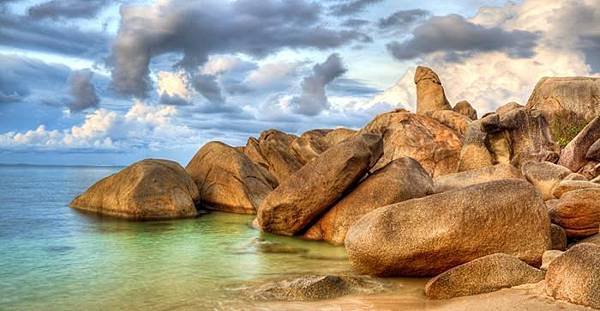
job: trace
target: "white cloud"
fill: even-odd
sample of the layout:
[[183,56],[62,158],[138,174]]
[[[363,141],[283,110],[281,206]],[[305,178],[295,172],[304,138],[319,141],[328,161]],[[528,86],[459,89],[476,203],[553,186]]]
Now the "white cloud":
[[181,72],[172,72],[160,71],[157,75],[157,84],[158,94],[161,95],[177,96],[184,99],[190,100],[193,95],[191,89],[190,91],[188,80],[185,74]]
[[125,115],[105,109],[98,109],[87,115],[83,123],[64,130],[48,130],[45,125],[40,125],[38,128],[21,133],[17,132],[11,132],[0,134],[0,148],[15,150],[27,149],[54,150],[83,150],[87,149],[115,151],[124,150],[134,147],[146,147],[152,150],[175,148],[188,144],[195,144],[194,138],[196,133],[186,125],[179,125],[175,118],[177,114],[177,108],[170,106],[152,106],[136,101]]

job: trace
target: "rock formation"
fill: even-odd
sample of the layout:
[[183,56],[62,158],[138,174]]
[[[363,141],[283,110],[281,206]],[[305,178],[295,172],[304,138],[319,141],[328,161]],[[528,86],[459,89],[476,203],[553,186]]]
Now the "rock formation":
[[376,170],[401,157],[411,157],[418,161],[432,176],[437,176],[456,172],[462,144],[460,137],[454,130],[427,116],[414,114],[402,109],[391,112],[380,114],[362,129],[361,133],[375,133],[383,135],[384,154],[372,170]]
[[478,119],[477,114],[477,112],[468,101],[464,100],[455,104],[453,108],[454,111],[459,113],[467,117],[472,120],[476,120]]
[[558,164],[562,165],[576,172],[586,165],[589,161],[586,156],[589,150],[593,145],[597,141],[600,139],[600,116],[595,118],[586,126],[577,135],[574,139],[570,141],[567,145],[561,152]]
[[345,244],[351,264],[354,270],[360,273],[382,276],[429,276],[436,275],[456,266],[486,255],[497,253],[504,253],[515,256],[531,265],[540,266],[543,252],[550,246],[550,224],[547,212],[541,197],[527,181],[511,179],[491,182],[411,200],[377,209],[363,217],[353,225],[347,234]]
[[198,187],[203,205],[210,209],[239,213],[254,214],[263,199],[273,188],[269,180],[273,178],[267,171],[262,170],[243,153],[228,145],[218,142],[210,142],[201,147],[185,168]]
[[200,199],[198,190],[192,179],[180,165],[173,161],[148,159],[133,164],[115,174],[102,179],[93,185],[82,194],[78,196],[70,203],[70,207],[81,210],[94,213],[137,220],[149,220],[194,217],[198,214],[195,205]]
[[493,181],[512,178],[519,179],[523,178],[520,171],[510,164],[496,164],[498,165],[488,166],[481,168],[447,175],[436,177],[434,180],[434,192],[439,193],[462,188],[477,184]]
[[501,289],[520,285],[528,283],[536,283],[544,279],[544,272],[538,269],[532,267],[515,257],[507,254],[498,253],[479,258],[451,269],[431,279],[425,286],[425,293],[427,297],[435,299],[447,299],[455,297],[474,295],[496,291]]
[[584,243],[574,246],[550,263],[545,277],[547,294],[557,299],[564,300],[577,304],[591,307],[600,310],[600,246],[588,243]]
[[529,182],[535,186],[538,191],[542,194],[544,200],[547,200],[555,198],[553,194],[553,189],[561,180],[572,173],[570,170],[562,166],[554,164],[550,162],[543,162],[529,161],[522,166],[522,171],[523,175]]
[[446,98],[445,93],[440,80],[437,74],[429,68],[421,66],[417,66],[415,74],[414,81],[416,85],[417,93],[417,114],[423,114],[429,112],[441,110],[453,110]]
[[565,193],[558,202],[549,208],[549,212],[552,222],[559,225],[564,228],[568,237],[573,238],[584,238],[598,233],[600,222],[600,188],[588,188]]
[[303,166],[303,164],[298,156],[291,146],[292,142],[298,137],[287,134],[273,129],[262,132],[258,140],[250,137],[243,152],[254,162],[261,165],[267,169],[276,179],[278,183],[280,183]]
[[371,166],[381,156],[382,148],[382,140],[380,135],[372,134],[361,134],[345,141],[329,149],[307,164],[298,171],[286,179],[273,191],[267,196],[260,206],[255,223],[263,231],[285,235],[293,235],[302,230],[341,198],[346,191],[367,173]]
[[304,234],[305,238],[316,240],[324,240],[337,245],[343,245],[346,234],[350,226],[364,215],[373,210],[380,207],[414,198],[422,197],[431,194],[433,190],[433,183],[431,178],[418,162],[413,159],[405,157],[394,160],[365,179],[351,192],[325,213],[323,217]]

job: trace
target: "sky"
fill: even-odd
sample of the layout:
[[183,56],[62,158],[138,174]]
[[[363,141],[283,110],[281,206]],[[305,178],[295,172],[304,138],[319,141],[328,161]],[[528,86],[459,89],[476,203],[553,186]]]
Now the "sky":
[[272,127],[295,135],[314,128],[360,128],[377,114],[397,108],[414,110],[416,101],[413,78],[416,65],[429,66],[439,74],[451,104],[466,99],[482,114],[510,101],[525,104],[537,81],[544,76],[600,76],[600,0],[439,1],[385,0],[166,0],[144,1],[104,0],[0,0],[0,163],[75,165],[124,165],[145,158],[168,158],[185,164],[205,142],[217,140],[236,146],[244,145],[248,138]]

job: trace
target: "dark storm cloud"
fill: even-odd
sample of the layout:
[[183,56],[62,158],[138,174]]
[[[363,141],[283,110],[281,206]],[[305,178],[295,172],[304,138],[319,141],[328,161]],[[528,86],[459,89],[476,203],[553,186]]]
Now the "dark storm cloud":
[[222,94],[221,88],[215,75],[198,74],[193,77],[192,84],[195,89],[201,94],[210,102],[214,104],[220,105],[224,103],[225,101]]
[[581,2],[570,3],[560,10],[552,21],[561,32],[562,35],[568,39],[576,38],[577,42],[575,48],[579,49],[584,54],[586,62],[591,68],[593,73],[600,73],[600,6],[588,4]]
[[344,66],[340,57],[338,54],[331,54],[324,63],[316,64],[313,68],[312,74],[304,78],[302,85],[302,92],[300,96],[292,99],[292,104],[294,104],[295,112],[310,116],[319,114],[322,111],[329,108],[329,104],[325,90],[326,86],[334,80],[344,74],[347,70]]
[[478,52],[499,51],[507,53],[510,57],[531,57],[534,53],[533,49],[539,36],[538,34],[519,30],[507,31],[497,27],[489,28],[474,24],[457,15],[450,15],[441,17],[433,17],[415,28],[412,33],[413,37],[403,42],[392,42],[386,46],[394,57],[400,60],[412,59],[422,55],[437,52],[446,52],[449,60],[456,61],[467,55]]
[[149,63],[152,58],[168,52],[181,52],[183,57],[179,65],[189,71],[204,63],[211,54],[222,54],[243,53],[257,57],[263,57],[284,48],[308,48],[325,49],[338,47],[354,41],[368,41],[368,36],[356,31],[339,31],[328,28],[321,23],[321,5],[303,0],[275,0],[257,1],[253,0],[221,1],[212,0],[204,1],[175,0],[167,4],[121,6],[121,22],[118,35],[113,45],[111,59],[113,87],[121,94],[144,96],[151,87],[149,77]]
[[31,50],[40,51],[77,56],[93,58],[107,51],[108,37],[102,33],[82,31],[75,27],[33,21],[25,16],[16,16],[8,13],[0,14],[0,46],[6,46]]
[[348,19],[342,23],[342,26],[349,27],[361,27],[369,24],[371,23],[367,20],[361,19]]
[[66,82],[70,72],[68,67],[60,65],[52,65],[33,59],[9,55],[4,55],[0,54],[0,103],[12,103],[26,101],[46,102],[50,103],[59,102],[66,86]]
[[160,96],[159,100],[159,104],[165,105],[178,106],[186,106],[192,104],[187,100],[177,95],[171,95],[164,93]]
[[70,93],[72,97],[72,101],[68,105],[71,112],[78,112],[90,108],[94,108],[98,106],[100,100],[96,93],[96,90],[91,81],[94,73],[89,69],[83,69],[81,70],[72,71],[70,77],[69,77]]
[[28,14],[31,18],[38,19],[51,18],[49,19],[70,18],[91,18],[96,16],[105,6],[109,4],[109,0],[88,0],[84,1],[80,0],[53,0],[34,5],[28,9]]
[[368,98],[372,97],[381,92],[382,90],[372,87],[360,81],[352,79],[342,78],[337,79],[327,86],[327,90],[331,95],[338,96],[346,96]]
[[332,14],[337,16],[341,16],[352,15],[360,12],[370,5],[371,5],[384,1],[382,0],[347,0],[337,4],[331,6],[330,9]]
[[414,25],[416,22],[421,21],[430,16],[430,12],[425,10],[419,9],[415,9],[409,10],[398,11],[391,15],[385,18],[381,18],[378,22],[378,27],[381,29],[391,29],[389,28],[397,29],[399,28],[404,29],[409,26]]

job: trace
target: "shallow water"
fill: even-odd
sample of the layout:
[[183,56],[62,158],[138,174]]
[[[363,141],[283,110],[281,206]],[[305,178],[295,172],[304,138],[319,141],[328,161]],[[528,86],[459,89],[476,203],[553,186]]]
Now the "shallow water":
[[184,309],[226,309],[230,306],[241,305],[240,289],[250,283],[294,274],[315,273],[337,273],[350,271],[344,249],[319,242],[311,242],[259,233],[249,227],[252,216],[218,213],[210,213],[194,219],[152,222],[130,222],[80,213],[67,207],[70,200],[100,178],[116,172],[117,168],[0,166],[0,302],[0,309],[37,310],[89,310],[108,309],[149,310]]

